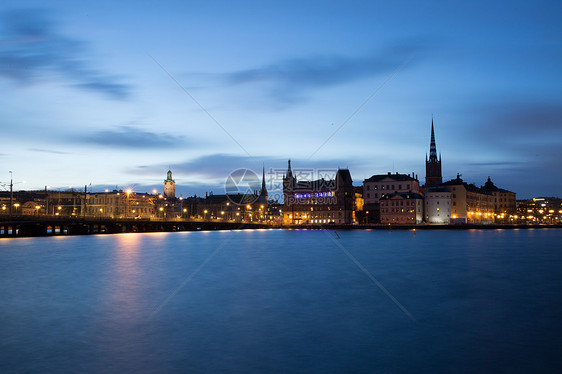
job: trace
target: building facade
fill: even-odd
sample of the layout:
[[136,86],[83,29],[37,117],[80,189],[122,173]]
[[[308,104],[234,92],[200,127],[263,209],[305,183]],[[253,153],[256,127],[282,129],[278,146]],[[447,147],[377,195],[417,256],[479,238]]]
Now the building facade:
[[431,224],[448,224],[451,217],[451,193],[445,187],[431,187],[425,191],[424,198],[425,222]]
[[172,178],[172,172],[170,169],[167,173],[167,177],[164,181],[164,187],[163,194],[165,198],[175,198],[175,182]]
[[411,176],[406,174],[392,173],[388,172],[387,174],[374,175],[363,181],[363,187],[364,213],[361,217],[361,223],[381,223],[380,206],[379,201],[384,195],[392,193],[406,193],[411,192],[416,193],[420,193],[420,186],[417,177],[413,172]]
[[495,186],[490,177],[488,177],[487,181],[481,188],[486,191],[492,194],[494,199],[494,214],[497,221],[508,221],[509,217],[510,216],[515,214],[517,208],[516,205],[516,193]]
[[283,216],[283,222],[286,224],[310,224],[314,225],[329,224],[349,224],[353,223],[354,201],[355,192],[353,187],[351,175],[348,169],[338,169],[333,180],[328,180],[322,179],[311,181],[298,181],[293,175],[289,159],[288,169],[286,174],[283,178],[283,193],[284,197]]
[[467,184],[461,179],[458,173],[457,178],[442,184],[451,194],[451,218],[453,222],[462,223],[490,223],[494,221],[494,200],[493,195],[489,192],[472,184]]
[[424,207],[423,200],[423,196],[418,193],[409,192],[405,193],[393,193],[384,195],[380,200],[380,208],[381,224],[419,224],[423,222],[423,211]]
[[386,174],[374,175],[369,178],[364,180],[363,185],[363,198],[365,204],[374,204],[379,203],[379,201],[384,195],[392,193],[403,193],[410,192],[419,193],[420,191],[419,181],[415,177],[413,172],[411,176],[409,175],[397,173],[393,174],[389,172]]
[[157,217],[157,212],[156,207],[158,196],[145,193],[136,193],[129,190],[125,191],[119,190],[115,190],[111,192],[97,193],[87,193],[84,200],[84,208],[85,216],[89,217],[110,218],[127,218],[148,219]]

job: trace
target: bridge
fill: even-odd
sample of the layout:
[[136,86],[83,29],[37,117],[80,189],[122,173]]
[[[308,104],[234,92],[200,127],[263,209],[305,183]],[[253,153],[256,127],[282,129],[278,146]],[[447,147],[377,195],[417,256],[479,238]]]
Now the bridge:
[[198,231],[250,229],[257,229],[274,228],[269,224],[256,223],[224,222],[216,221],[209,222],[195,221],[163,221],[128,219],[101,219],[32,217],[32,219],[7,218],[0,220],[0,237],[23,237],[46,236],[73,235],[106,234],[146,232]]

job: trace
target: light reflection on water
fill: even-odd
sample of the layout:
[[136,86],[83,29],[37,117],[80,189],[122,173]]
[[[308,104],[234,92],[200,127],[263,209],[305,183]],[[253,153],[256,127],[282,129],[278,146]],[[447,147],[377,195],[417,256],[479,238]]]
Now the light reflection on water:
[[102,235],[82,237],[35,238],[0,241],[0,372],[256,372],[483,372],[498,371],[511,372],[546,371],[558,362],[558,348],[561,342],[562,255],[560,249],[562,230],[384,231],[340,231],[338,240],[417,320],[413,323],[334,243],[324,232],[311,230],[255,230],[239,231]]

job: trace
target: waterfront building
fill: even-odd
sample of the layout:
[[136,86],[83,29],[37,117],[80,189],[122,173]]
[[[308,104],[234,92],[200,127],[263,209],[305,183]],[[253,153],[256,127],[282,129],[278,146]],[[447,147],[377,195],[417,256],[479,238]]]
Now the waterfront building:
[[22,215],[29,216],[33,216],[44,215],[45,213],[45,204],[43,199],[39,200],[39,199],[35,200],[31,200],[26,202],[21,205],[21,209]]
[[[9,214],[9,210],[10,201],[12,201],[12,215],[42,215],[65,216],[75,216],[80,214],[84,194],[72,190],[64,191],[50,191],[46,188],[45,190],[27,191],[14,191],[11,197],[9,192],[0,192],[0,214]],[[37,210],[36,206],[42,207]]]
[[510,215],[514,215],[516,211],[516,193],[495,186],[490,177],[489,176],[484,186],[480,187],[484,190],[489,192],[493,195],[494,201],[494,214],[497,221],[508,221]]
[[460,178],[460,174],[457,174],[457,178],[441,184],[451,193],[451,218],[453,222],[464,223],[490,223],[494,221],[494,198],[491,192],[478,187],[473,184],[467,184]]
[[351,176],[349,169],[338,169],[333,180],[320,179],[309,181],[298,180],[293,174],[289,160],[287,173],[283,178],[283,192],[284,196],[283,221],[286,224],[311,224],[315,225],[328,224],[349,224],[353,222],[354,199],[355,194]]
[[412,172],[412,175],[387,172],[387,174],[374,175],[369,178],[364,180],[363,185],[363,196],[365,204],[371,204],[378,203],[380,199],[386,194],[393,193],[400,193],[409,192],[420,193],[419,181]]
[[165,198],[175,198],[175,182],[172,178],[172,171],[168,169],[166,181],[165,179],[164,182],[164,187],[163,194]]
[[268,199],[268,193],[265,180],[265,169],[263,167],[261,188],[250,193],[240,193],[214,194],[213,192],[207,193],[205,199],[202,200],[197,208],[192,210],[197,211],[197,216],[193,217],[205,220],[221,220],[241,222],[273,222],[274,220]]
[[386,224],[419,224],[423,222],[423,211],[424,207],[423,202],[423,197],[421,194],[412,192],[403,192],[401,193],[395,193],[385,194],[380,200],[380,209],[381,223]]
[[436,186],[438,187],[430,187],[425,191],[424,198],[425,222],[431,224],[448,224],[451,217],[451,193],[444,187]]
[[129,190],[124,191],[120,190],[114,190],[110,192],[96,193],[86,193],[84,201],[84,211],[86,217],[113,218],[140,218],[147,219],[157,216],[155,209],[157,197],[159,196],[146,193],[136,193]]
[[380,223],[380,210],[379,201],[384,195],[392,193],[408,193],[406,192],[420,193],[420,188],[418,179],[413,172],[411,175],[387,172],[387,174],[382,174],[374,175],[363,181],[363,192],[364,208],[365,214],[362,222],[367,223]]
[[512,222],[534,224],[538,223],[543,224],[556,224],[562,223],[562,199],[554,197],[535,197],[535,198],[524,200],[518,200],[516,203],[516,214],[508,216]]
[[428,187],[439,186],[442,182],[441,154],[437,157],[436,145],[433,120],[432,118],[431,130],[430,149],[429,160],[426,153],[426,163],[425,161],[426,169],[425,186]]

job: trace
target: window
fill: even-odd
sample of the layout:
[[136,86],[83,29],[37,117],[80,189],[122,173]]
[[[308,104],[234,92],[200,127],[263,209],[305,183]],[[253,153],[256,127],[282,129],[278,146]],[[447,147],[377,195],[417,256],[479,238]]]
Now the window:
[[368,191],[369,189],[370,191],[370,185],[366,185]]
[[400,190],[402,189],[402,185],[400,183],[398,186],[399,191]]
[[367,198],[370,198],[370,194],[368,192],[367,194]]
[[410,185],[408,184],[407,186],[407,190],[410,190]]
[[378,198],[378,193],[375,193],[375,198]]

